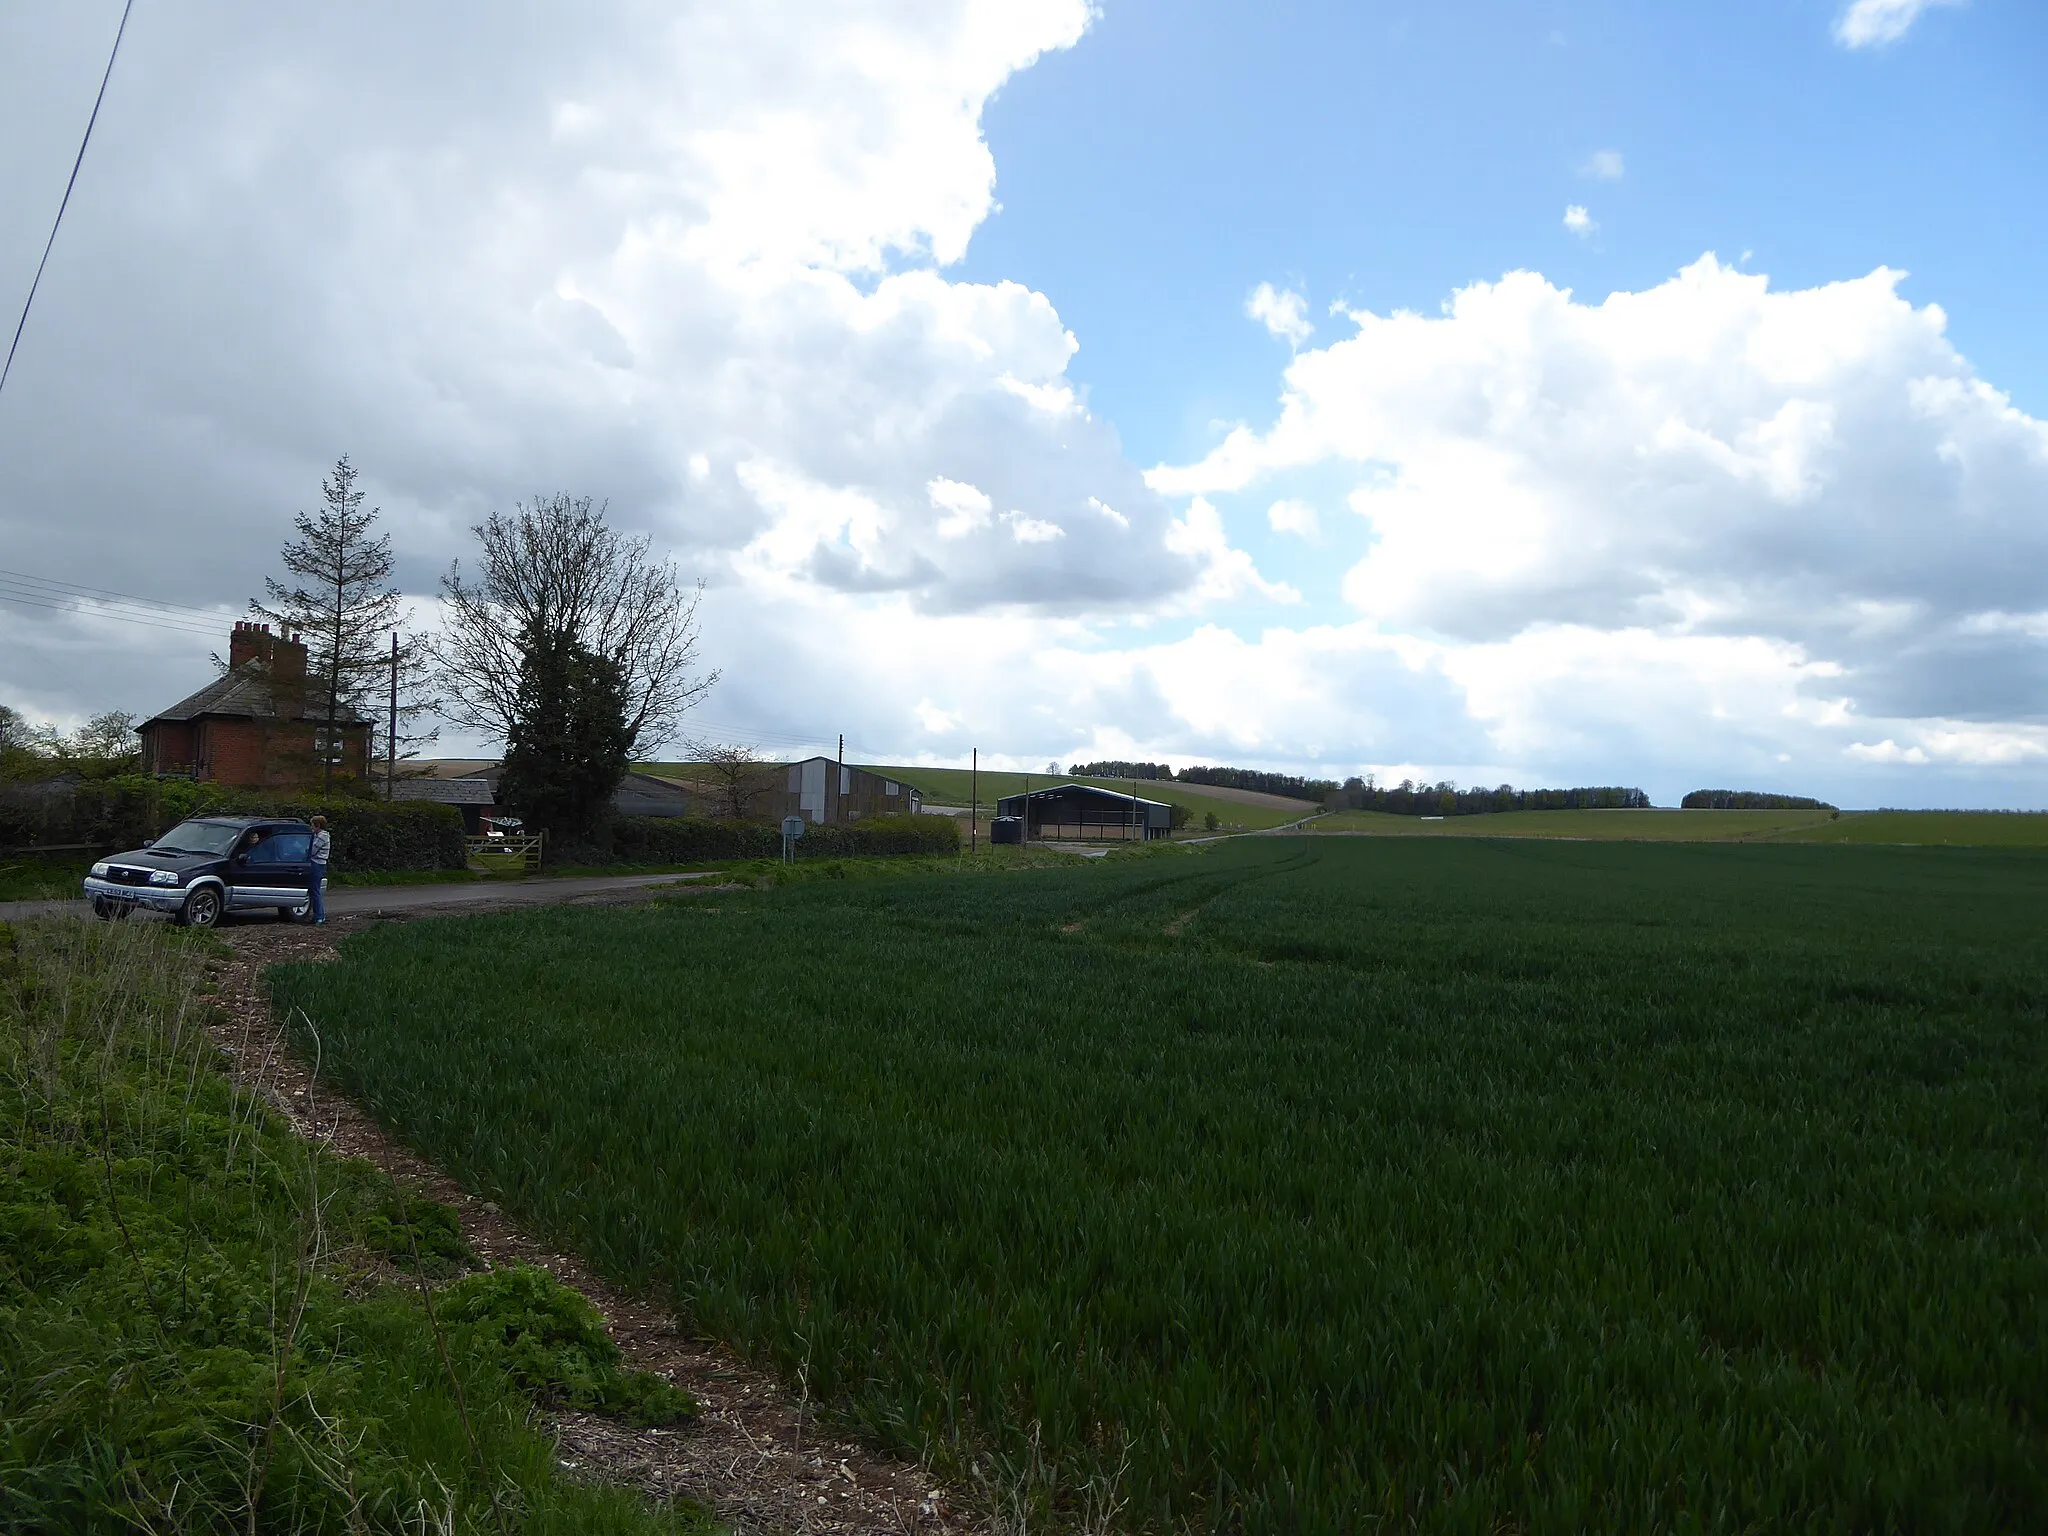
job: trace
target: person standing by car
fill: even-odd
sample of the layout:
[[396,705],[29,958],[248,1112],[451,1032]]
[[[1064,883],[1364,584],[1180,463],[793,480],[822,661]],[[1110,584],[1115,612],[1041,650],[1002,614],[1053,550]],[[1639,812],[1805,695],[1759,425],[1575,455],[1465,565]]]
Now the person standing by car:
[[324,890],[331,850],[331,836],[326,827],[326,817],[316,814],[311,820],[313,831],[310,847],[309,891],[312,922],[323,925],[326,921],[324,906]]

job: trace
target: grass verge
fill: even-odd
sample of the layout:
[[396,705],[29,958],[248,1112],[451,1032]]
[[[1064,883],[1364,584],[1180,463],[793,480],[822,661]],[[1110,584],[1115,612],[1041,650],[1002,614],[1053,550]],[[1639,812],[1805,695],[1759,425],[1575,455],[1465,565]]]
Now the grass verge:
[[76,899],[81,893],[82,883],[93,861],[91,854],[43,857],[17,856],[0,859],[0,901]]
[[224,1078],[202,1025],[202,938],[162,927],[0,923],[0,1527],[10,1531],[466,1532],[677,1533],[710,1529],[700,1511],[562,1479],[550,1439],[532,1423],[536,1401],[670,1417],[689,1408],[665,1383],[626,1374],[587,1303],[538,1271],[496,1270],[452,1281],[470,1259],[451,1212],[403,1193],[367,1163],[338,1160],[301,1141],[260,1101]]

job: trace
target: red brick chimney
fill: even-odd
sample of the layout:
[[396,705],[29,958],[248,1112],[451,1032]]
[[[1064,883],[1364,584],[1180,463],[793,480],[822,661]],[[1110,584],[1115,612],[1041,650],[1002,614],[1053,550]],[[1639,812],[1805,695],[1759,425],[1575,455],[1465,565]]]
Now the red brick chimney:
[[238,621],[234,624],[230,642],[229,667],[237,671],[250,662],[270,662],[275,639],[268,625],[247,621]]
[[249,621],[237,621],[231,634],[229,664],[234,671],[250,666],[266,675],[271,685],[272,707],[277,714],[295,718],[304,710],[307,682],[308,648],[297,636],[275,635],[268,625]]
[[308,668],[308,647],[294,634],[290,637],[277,636],[271,644],[271,662],[273,683],[280,686],[303,690]]

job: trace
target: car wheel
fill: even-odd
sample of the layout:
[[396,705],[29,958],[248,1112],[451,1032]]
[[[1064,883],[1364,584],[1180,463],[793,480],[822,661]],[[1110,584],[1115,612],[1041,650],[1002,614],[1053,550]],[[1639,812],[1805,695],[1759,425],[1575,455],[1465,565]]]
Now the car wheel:
[[277,909],[280,920],[289,923],[302,923],[310,917],[310,902],[287,906],[281,906]]
[[94,898],[91,907],[94,916],[102,921],[115,920],[121,914],[117,905],[104,898]]
[[221,895],[213,886],[204,886],[189,895],[178,916],[179,924],[208,930],[218,923],[222,910]]

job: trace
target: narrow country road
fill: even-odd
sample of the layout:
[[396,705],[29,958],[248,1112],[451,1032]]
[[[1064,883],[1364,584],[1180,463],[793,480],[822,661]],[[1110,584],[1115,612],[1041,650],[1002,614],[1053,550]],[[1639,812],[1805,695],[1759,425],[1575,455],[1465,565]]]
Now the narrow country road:
[[[464,882],[432,885],[329,887],[326,905],[330,915],[361,915],[478,905],[498,907],[561,903],[591,896],[710,878],[708,873],[656,874]],[[82,900],[0,902],[0,921],[60,915],[89,916],[88,909]],[[229,917],[230,923],[275,921],[267,914],[254,917]]]

